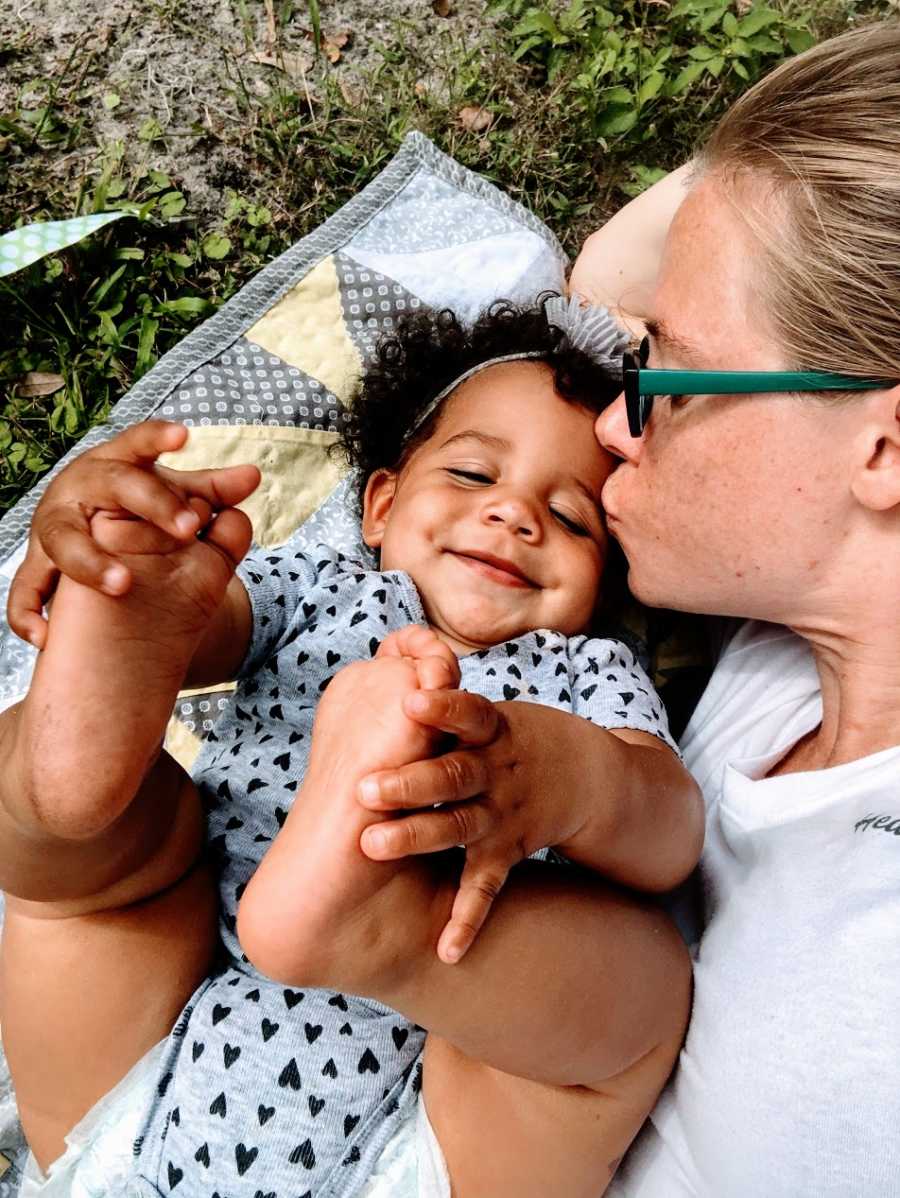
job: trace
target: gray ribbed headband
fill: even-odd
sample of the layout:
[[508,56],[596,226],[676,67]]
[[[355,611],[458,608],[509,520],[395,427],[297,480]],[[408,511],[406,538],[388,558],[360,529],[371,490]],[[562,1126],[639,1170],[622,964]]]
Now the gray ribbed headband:
[[[548,324],[562,330],[572,347],[584,353],[599,365],[618,368],[622,355],[632,340],[630,335],[618,326],[607,309],[602,306],[585,305],[577,296],[570,297],[552,296],[542,305]],[[491,366],[512,361],[543,358],[546,351],[535,350],[512,353],[495,357],[475,365],[462,373],[440,391],[421,412],[407,434],[407,442],[433,413],[441,402],[466,380]]]

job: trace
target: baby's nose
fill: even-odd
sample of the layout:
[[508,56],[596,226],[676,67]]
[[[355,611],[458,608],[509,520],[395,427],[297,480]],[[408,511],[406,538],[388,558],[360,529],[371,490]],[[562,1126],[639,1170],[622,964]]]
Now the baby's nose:
[[540,523],[535,505],[522,496],[508,493],[506,496],[496,497],[485,506],[484,517],[486,523],[505,526],[517,535],[532,539],[538,536],[540,529]]

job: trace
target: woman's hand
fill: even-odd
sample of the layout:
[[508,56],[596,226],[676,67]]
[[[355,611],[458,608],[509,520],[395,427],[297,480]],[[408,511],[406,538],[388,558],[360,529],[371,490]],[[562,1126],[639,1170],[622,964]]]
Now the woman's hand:
[[[372,826],[362,837],[362,848],[372,859],[387,860],[465,845],[466,859],[452,913],[438,944],[439,957],[449,963],[459,960],[473,942],[512,866],[538,849],[576,837],[589,815],[578,807],[578,787],[567,785],[571,717],[552,708],[524,702],[492,702],[479,695],[457,690],[418,691],[405,697],[404,710],[410,718],[455,737],[458,745],[443,755],[364,778],[359,785],[360,802],[372,811],[400,813],[417,808],[412,815]],[[441,803],[438,810],[421,810]],[[548,736],[548,721],[554,725]]]
[[639,338],[645,335],[644,320],[653,314],[651,300],[667,234],[675,214],[687,193],[694,164],[689,163],[672,172],[624,206],[599,229],[587,238],[573,266],[567,290],[592,304],[605,305],[623,326]]
[[108,442],[79,456],[52,481],[35,510],[27,553],[12,582],[8,599],[8,621],[13,632],[42,650],[48,630],[41,610],[55,589],[60,573],[112,596],[125,594],[133,583],[130,569],[111,553],[103,550],[91,533],[91,520],[99,511],[119,520],[137,517],[186,545],[206,522],[207,515],[237,505],[257,488],[260,476],[256,467],[249,465],[199,471],[176,471],[155,464],[160,454],[180,449],[188,436],[185,426],[153,419],[131,427]]

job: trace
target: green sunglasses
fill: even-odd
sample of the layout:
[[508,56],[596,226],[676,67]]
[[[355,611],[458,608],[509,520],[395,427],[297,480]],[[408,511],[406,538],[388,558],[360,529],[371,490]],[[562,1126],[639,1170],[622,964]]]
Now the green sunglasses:
[[623,385],[629,429],[632,437],[640,437],[650,417],[655,395],[709,395],[782,392],[808,392],[832,390],[875,390],[896,386],[896,380],[865,379],[815,371],[709,371],[652,369],[645,366],[649,353],[649,338],[645,337],[636,353],[626,352],[623,358]]

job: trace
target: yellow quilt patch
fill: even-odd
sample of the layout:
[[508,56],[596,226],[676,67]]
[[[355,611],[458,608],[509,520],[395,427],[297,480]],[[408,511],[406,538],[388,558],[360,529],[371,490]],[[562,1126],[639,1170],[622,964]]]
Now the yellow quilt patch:
[[245,333],[246,339],[317,379],[344,403],[349,401],[362,375],[362,361],[347,332],[340,299],[339,282],[333,258],[329,257],[321,262],[299,283]]
[[251,518],[255,543],[266,548],[283,545],[303,521],[317,509],[336,486],[346,469],[338,457],[328,454],[327,450],[337,439],[337,434],[326,430],[264,425],[191,426],[187,442],[181,450],[160,456],[160,464],[179,470],[194,470],[251,463],[259,467],[263,478],[256,491],[238,506]]

